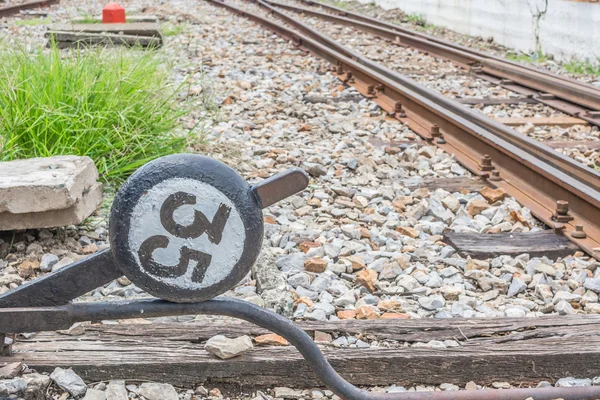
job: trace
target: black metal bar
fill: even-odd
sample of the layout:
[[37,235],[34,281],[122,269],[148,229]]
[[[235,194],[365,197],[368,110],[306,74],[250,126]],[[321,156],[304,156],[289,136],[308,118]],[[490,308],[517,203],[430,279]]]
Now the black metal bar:
[[299,168],[292,168],[276,175],[270,177],[253,186],[252,191],[259,197],[262,208],[265,208],[283,199],[301,191],[307,187],[309,180],[307,173],[303,170]]
[[63,305],[76,298],[123,275],[118,269],[114,263],[110,249],[105,249],[91,256],[62,268],[41,278],[29,282],[0,296],[0,308],[19,307],[35,307]]
[[[340,397],[350,400],[478,400],[486,399],[494,400],[523,400],[530,397],[536,400],[547,400],[559,398],[566,400],[592,400],[600,398],[600,386],[568,388],[546,388],[441,392],[395,393],[372,393],[356,387],[341,377],[333,368],[309,335],[287,319],[273,312],[248,302],[229,298],[218,298],[198,303],[173,303],[162,300],[147,300],[89,303],[78,303],[66,306],[37,308],[30,308],[27,312],[32,316],[36,314],[43,318],[28,322],[30,329],[56,329],[68,327],[73,323],[91,320],[105,320],[135,318],[143,317],[148,318],[169,315],[194,315],[199,314],[222,315],[242,319],[269,330],[283,337],[296,347],[322,382]],[[22,313],[24,309],[0,309],[0,330],[7,328],[8,318]]]
[[72,306],[70,303],[66,305],[54,306],[30,307],[0,308],[0,332],[5,333],[20,333],[25,332],[48,331],[64,329],[68,329],[73,324],[72,319]]

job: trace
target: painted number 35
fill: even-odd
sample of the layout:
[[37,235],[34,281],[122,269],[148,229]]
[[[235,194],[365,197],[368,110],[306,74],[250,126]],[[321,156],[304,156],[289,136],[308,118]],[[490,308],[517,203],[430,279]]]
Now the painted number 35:
[[[221,242],[224,229],[229,217],[231,208],[224,204],[220,205],[211,222],[200,210],[194,210],[194,221],[189,225],[181,225],[174,220],[174,213],[180,206],[196,204],[196,196],[185,192],[177,192],[168,196],[161,206],[160,213],[160,222],[167,232],[178,238],[187,239],[196,239],[206,233],[210,242],[217,245]],[[212,255],[184,246],[180,247],[180,256],[178,264],[174,266],[165,266],[154,261],[153,252],[160,248],[167,248],[170,242],[168,237],[163,235],[156,235],[150,237],[143,242],[138,251],[139,259],[143,268],[149,273],[160,278],[176,278],[186,274],[191,260],[197,262],[191,277],[193,282],[199,283],[203,281],[206,271],[211,263]]]

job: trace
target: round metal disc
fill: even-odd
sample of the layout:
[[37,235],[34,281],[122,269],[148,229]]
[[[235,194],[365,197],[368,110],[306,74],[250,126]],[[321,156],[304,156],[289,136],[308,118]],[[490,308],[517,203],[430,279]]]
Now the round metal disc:
[[263,227],[261,207],[250,187],[238,173],[226,165],[213,159],[199,155],[181,154],[161,158],[147,164],[134,173],[119,190],[112,207],[110,221],[110,235],[111,247],[116,263],[125,275],[140,288],[157,297],[174,302],[196,302],[214,297],[234,287],[249,271],[259,254],[263,235]]

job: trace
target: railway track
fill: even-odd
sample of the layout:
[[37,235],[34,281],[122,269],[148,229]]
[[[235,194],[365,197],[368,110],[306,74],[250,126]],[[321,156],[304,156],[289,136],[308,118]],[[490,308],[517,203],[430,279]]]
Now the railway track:
[[390,40],[399,45],[412,47],[448,60],[475,73],[481,78],[552,107],[567,114],[575,116],[595,125],[600,125],[600,90],[592,85],[544,71],[532,68],[497,57],[493,56],[428,35],[407,29],[382,21],[311,0],[298,0],[313,7],[321,7],[329,13],[303,7],[299,7],[266,0],[268,4],[281,8],[310,15],[333,22],[349,26],[378,36]]
[[587,123],[579,118],[573,118],[547,105],[538,102],[532,97],[527,97],[489,81],[449,60],[411,47],[394,45],[386,39],[350,26],[340,24],[302,13],[292,14],[312,28],[320,31],[340,43],[347,43],[354,50],[364,55],[371,60],[380,62],[397,72],[414,80],[419,83],[482,113],[499,122],[511,126],[518,131],[546,144],[592,168],[597,168],[600,162],[598,127]]
[[0,17],[5,17],[20,13],[21,11],[26,10],[50,6],[54,4],[58,4],[60,0],[38,0],[36,1],[26,2],[22,3],[9,5],[10,6],[0,7]]
[[221,6],[257,22],[306,50],[330,62],[333,74],[375,102],[391,116],[407,123],[417,134],[455,156],[462,165],[486,181],[491,187],[500,187],[530,209],[534,215],[554,230],[563,234],[596,259],[600,259],[600,173],[581,164],[526,136],[428,88],[346,47],[278,9],[265,1],[257,0],[256,4],[271,16],[267,18],[227,2],[209,0],[214,4]]

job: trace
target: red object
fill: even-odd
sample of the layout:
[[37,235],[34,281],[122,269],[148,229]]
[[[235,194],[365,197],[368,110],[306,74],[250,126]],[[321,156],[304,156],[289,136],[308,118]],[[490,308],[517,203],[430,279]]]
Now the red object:
[[125,10],[123,7],[116,3],[110,3],[105,7],[103,8],[102,15],[102,23],[126,23]]

